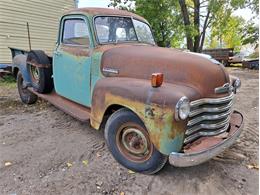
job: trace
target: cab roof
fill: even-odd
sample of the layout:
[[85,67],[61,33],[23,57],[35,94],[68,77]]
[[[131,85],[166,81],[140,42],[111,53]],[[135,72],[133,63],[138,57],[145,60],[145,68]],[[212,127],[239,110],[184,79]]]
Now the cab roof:
[[98,15],[102,15],[109,16],[107,15],[118,16],[125,16],[132,17],[139,20],[146,22],[148,21],[144,19],[144,18],[136,14],[123,10],[116,9],[102,8],[89,8],[85,7],[87,8],[81,8],[73,9],[65,13],[66,14],[73,14],[82,13],[86,13],[90,15],[96,16]]

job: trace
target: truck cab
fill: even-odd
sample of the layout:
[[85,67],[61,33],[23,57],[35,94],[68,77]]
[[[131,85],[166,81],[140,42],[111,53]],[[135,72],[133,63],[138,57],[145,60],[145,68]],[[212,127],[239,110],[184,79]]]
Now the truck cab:
[[234,143],[242,131],[243,117],[241,113],[233,110],[234,98],[237,91],[241,84],[239,79],[228,74],[222,64],[210,57],[170,48],[162,48],[157,46],[149,23],[142,17],[126,11],[97,8],[80,8],[65,13],[60,20],[59,32],[53,56],[47,56],[42,50],[33,50],[14,56],[13,63],[19,70],[17,80],[19,93],[23,102],[29,104],[35,103],[38,97],[43,98],[65,112],[84,122],[89,122],[94,129],[102,129],[103,123],[105,127],[104,133],[107,145],[114,158],[122,165],[136,172],[151,174],[158,172],[169,159],[170,164],[180,167],[193,166],[204,162],[215,156]]

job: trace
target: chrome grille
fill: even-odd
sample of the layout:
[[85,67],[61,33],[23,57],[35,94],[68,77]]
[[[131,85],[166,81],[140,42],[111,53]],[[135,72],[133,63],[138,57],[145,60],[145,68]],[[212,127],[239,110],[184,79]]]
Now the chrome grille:
[[191,109],[189,116],[189,120],[187,125],[187,129],[185,135],[184,143],[187,144],[201,137],[208,136],[215,136],[227,131],[229,127],[229,122],[232,111],[233,101],[234,95],[233,93],[227,97],[219,98],[207,98],[194,101],[190,103]]

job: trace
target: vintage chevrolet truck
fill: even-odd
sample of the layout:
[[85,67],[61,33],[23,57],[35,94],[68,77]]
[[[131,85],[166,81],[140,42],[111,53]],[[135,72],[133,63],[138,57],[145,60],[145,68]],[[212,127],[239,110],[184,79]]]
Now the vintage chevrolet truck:
[[127,11],[97,8],[80,8],[65,13],[60,20],[59,32],[53,56],[49,56],[40,50],[23,51],[12,48],[13,58],[13,66],[17,73],[17,86],[22,102],[29,104],[35,103],[38,97],[45,99],[58,108],[83,122],[89,122],[94,129],[101,129],[105,125],[104,133],[107,146],[115,159],[121,164],[131,170],[146,174],[152,174],[158,172],[168,160],[171,165],[181,167],[197,165],[206,161],[217,155],[233,144],[241,133],[243,122],[243,115],[233,109],[234,97],[241,84],[239,79],[228,74],[222,64],[208,56],[166,48],[157,47],[149,23],[143,18]]

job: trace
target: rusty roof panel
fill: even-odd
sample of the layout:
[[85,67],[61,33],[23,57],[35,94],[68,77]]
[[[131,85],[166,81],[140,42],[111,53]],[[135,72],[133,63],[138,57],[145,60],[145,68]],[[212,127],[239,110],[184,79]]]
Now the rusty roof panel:
[[116,9],[102,8],[76,8],[78,9],[73,9],[65,13],[66,14],[82,13],[86,13],[94,16],[99,15],[110,15],[127,16],[132,17],[142,21],[144,21],[148,23],[147,20],[140,16],[130,12],[123,10]]

